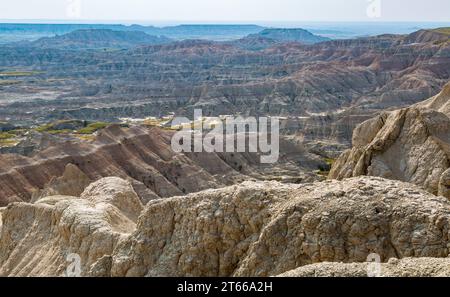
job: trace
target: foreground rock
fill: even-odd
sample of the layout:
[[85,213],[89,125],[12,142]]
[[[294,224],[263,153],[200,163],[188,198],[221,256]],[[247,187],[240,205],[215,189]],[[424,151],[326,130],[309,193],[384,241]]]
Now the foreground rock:
[[67,196],[54,196],[41,199],[34,204],[20,203],[11,204],[3,213],[4,222],[0,242],[0,275],[17,276],[39,275],[44,276],[61,276],[65,274],[69,258],[72,253],[76,253],[85,267],[89,267],[102,256],[110,254],[119,241],[125,239],[126,235],[135,230],[135,220],[142,208],[139,199],[129,183],[117,178],[106,178],[88,187],[82,195],[83,199]]
[[450,183],[450,84],[447,84],[443,91],[436,96],[426,101],[408,108],[399,110],[389,113],[384,113],[373,119],[364,122],[355,129],[353,136],[353,148],[343,153],[334,165],[330,173],[330,178],[339,179],[363,175],[377,176],[410,182],[420,186],[432,193],[442,195],[450,199],[449,187]]
[[1,235],[2,221],[2,214],[4,210],[4,208],[0,208],[0,233]]
[[178,197],[150,201],[144,209],[130,183],[116,178],[102,179],[88,187],[80,198],[63,196],[49,197],[38,200],[35,204],[13,203],[3,212],[3,224],[0,242],[0,275],[63,275],[68,267],[67,256],[74,253],[81,257],[81,275],[94,276],[265,276],[278,275],[302,266],[319,262],[365,262],[368,254],[377,253],[384,262],[391,258],[418,257],[446,258],[449,253],[450,205],[447,199],[434,196],[410,184],[371,177],[360,177],[346,180],[300,185],[290,185],[273,182],[246,182],[240,185]]
[[351,263],[347,264],[341,263],[319,263],[298,268],[280,275],[280,277],[365,277],[369,276],[386,277],[450,277],[450,258],[436,259],[438,258],[407,258],[399,260],[392,257],[387,263],[382,263],[379,269],[372,263]]

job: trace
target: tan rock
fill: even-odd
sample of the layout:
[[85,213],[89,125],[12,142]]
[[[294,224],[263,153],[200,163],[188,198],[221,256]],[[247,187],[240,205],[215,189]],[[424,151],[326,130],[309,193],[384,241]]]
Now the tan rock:
[[279,277],[366,277],[370,276],[389,277],[450,277],[450,258],[405,258],[400,260],[392,259],[387,263],[381,263],[379,269],[372,263],[332,263],[328,262],[324,263],[320,263],[304,266],[288,272],[279,275]]
[[2,223],[2,213],[4,212],[5,208],[0,208],[0,233],[1,235]]
[[442,196],[446,197],[450,199],[450,168],[449,168],[442,174],[439,183],[439,189],[438,194]]
[[135,222],[143,209],[143,206],[138,196],[135,192],[131,183],[122,179],[115,177],[107,177],[109,178],[104,178],[88,186],[81,195],[81,198],[94,203],[101,203],[113,205],[130,219]]
[[[355,129],[353,137],[353,148],[343,153],[334,164],[329,175],[329,179],[340,179],[363,175],[376,176],[410,182],[420,186],[434,194],[438,194],[441,180],[445,183],[446,177],[443,173],[450,168],[450,109],[448,108],[450,100],[450,84],[448,84],[440,94],[420,104],[376,117],[361,124]],[[443,191],[446,197],[450,197]]]
[[41,198],[51,196],[57,195],[76,196],[80,196],[84,189],[93,181],[85,174],[75,165],[70,163],[66,165],[64,173],[61,177],[53,178],[43,189],[33,193],[32,197],[31,202],[35,202]]
[[285,185],[274,183],[245,183],[240,186],[208,191],[183,197],[156,201],[148,205],[139,220],[137,230],[117,247],[112,255],[111,276],[263,276],[276,275],[303,265],[326,261],[364,262],[370,253],[378,253],[384,262],[393,257],[447,257],[450,210],[450,204],[446,199],[435,197],[409,184],[377,178],[361,177],[338,182],[332,181],[301,186]]
[[240,185],[178,197],[150,201],[140,214],[142,207],[129,182],[115,178],[105,178],[89,186],[80,197],[56,196],[41,199],[35,204],[13,203],[3,212],[3,224],[0,242],[0,276],[45,276],[64,275],[71,263],[67,257],[73,254],[78,255],[81,261],[80,274],[87,276],[273,276],[307,265],[320,262],[365,262],[369,254],[378,253],[384,263],[391,258],[420,257],[446,258],[449,254],[450,203],[446,198],[434,196],[411,184],[374,177],[360,177],[339,181],[331,181],[300,185],[291,185],[274,182],[246,182]]
[[[81,275],[86,275],[89,271],[90,266],[103,257],[112,253],[115,246],[131,232],[135,229],[135,222],[130,219],[138,216],[131,211],[139,208],[136,196],[128,182],[114,179],[103,179],[90,186],[87,192],[82,195],[84,199],[73,197],[55,196],[42,199],[35,204],[21,203],[10,204],[3,212],[3,224],[0,242],[0,276],[63,276],[70,266],[72,260],[69,256],[76,254],[81,259],[80,268]],[[127,198],[130,202],[130,206],[124,205]],[[88,196],[88,192],[95,196]],[[128,193],[131,197],[124,197]]]

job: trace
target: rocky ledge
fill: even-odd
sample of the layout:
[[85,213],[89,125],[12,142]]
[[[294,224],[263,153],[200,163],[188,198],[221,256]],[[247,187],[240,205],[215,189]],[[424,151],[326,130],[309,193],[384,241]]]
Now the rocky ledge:
[[[81,261],[80,274],[87,276],[274,276],[315,263],[326,262],[363,263],[369,254],[377,253],[383,263],[392,258],[422,257],[445,258],[449,255],[450,203],[446,198],[435,196],[411,184],[374,177],[358,177],[339,181],[329,181],[298,185],[283,184],[276,182],[249,182],[225,188],[209,190],[185,196],[153,200],[144,206],[130,183],[119,178],[104,178],[88,186],[80,196],[54,196],[39,198],[35,203],[13,202],[3,212],[3,223],[0,242],[0,276],[62,276],[67,272],[71,253],[78,255]],[[441,269],[438,273],[448,275],[448,269]],[[440,259],[429,262],[428,266],[443,267],[433,264]],[[349,263],[355,267],[356,275],[360,266]]]
[[365,175],[376,176],[410,182],[420,186],[432,193],[450,198],[450,83],[445,86],[441,93],[423,102],[404,109],[384,113],[359,125],[353,133],[353,148],[343,153],[335,163],[330,173],[329,178],[340,179],[356,176]]

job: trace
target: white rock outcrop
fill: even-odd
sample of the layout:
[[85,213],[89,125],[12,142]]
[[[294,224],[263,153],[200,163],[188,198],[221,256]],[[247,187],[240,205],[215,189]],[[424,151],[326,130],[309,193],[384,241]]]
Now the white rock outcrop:
[[[3,212],[3,224],[0,241],[0,276],[63,276],[67,272],[71,254],[77,254],[80,258],[82,267],[89,267],[101,257],[112,253],[115,246],[135,229],[136,222],[132,219],[137,217],[142,207],[130,184],[123,180],[116,178],[107,178],[94,183],[86,190],[93,194],[82,193],[82,199],[69,196],[54,196],[41,199],[34,204],[24,203],[12,203]],[[82,274],[86,275],[86,271],[82,270]],[[138,212],[133,214],[134,210]]]
[[450,175],[448,171],[450,166],[450,84],[447,84],[443,91],[436,96],[426,101],[408,108],[382,114],[359,125],[355,130],[353,136],[353,148],[343,153],[334,164],[329,175],[329,179],[341,179],[363,175],[376,176],[404,181],[419,185],[431,193],[442,195],[450,199]]
[[273,182],[246,182],[240,185],[178,197],[150,201],[144,209],[129,182],[116,178],[104,178],[90,185],[79,198],[67,196],[46,197],[34,204],[12,203],[3,211],[3,224],[0,242],[0,276],[43,276],[64,275],[69,264],[66,256],[77,253],[81,259],[80,275],[93,276],[273,276],[307,265],[320,262],[364,262],[369,254],[378,253],[384,263],[391,258],[420,257],[444,258],[449,255],[450,203],[447,199],[435,196],[410,184],[374,177],[359,177],[340,181],[331,181],[301,185],[290,185]]

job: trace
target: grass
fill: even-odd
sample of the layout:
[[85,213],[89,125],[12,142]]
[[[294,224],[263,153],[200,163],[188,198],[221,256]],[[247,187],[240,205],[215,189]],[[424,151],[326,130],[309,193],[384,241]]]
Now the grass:
[[16,135],[8,132],[0,132],[0,140],[4,140],[9,139],[16,137]]
[[431,31],[433,31],[438,33],[450,35],[450,27],[444,27],[442,28],[438,28]]
[[44,72],[34,71],[9,71],[5,72],[0,72],[0,77],[22,77],[31,76],[43,73]]
[[326,177],[327,176],[328,176],[332,167],[336,160],[331,158],[325,158],[325,161],[327,164],[328,165],[326,169],[324,166],[319,165],[319,167],[317,173],[318,174]]
[[68,134],[73,132],[73,131],[68,129],[65,129],[61,130],[49,130],[45,131],[46,133],[54,135],[63,134]]
[[92,123],[88,125],[88,126],[77,131],[78,134],[92,134],[101,129],[107,128],[106,127],[110,124],[103,122],[95,122],[97,123]]
[[330,165],[330,167],[334,165],[332,164],[334,164],[336,160],[331,158],[325,158],[325,162],[329,165]]
[[147,126],[161,126],[162,123],[166,121],[158,119],[157,119],[147,119],[143,121],[143,124]]
[[43,133],[41,132],[46,132],[50,130],[51,130],[52,124],[47,124],[43,125],[39,127],[38,126],[35,130],[38,132]]
[[[85,127],[78,130],[68,129],[55,129],[56,124],[60,124],[66,122],[70,122],[70,120],[66,121],[60,121],[52,123],[42,125],[33,129],[38,132],[42,133],[46,133],[54,135],[67,135],[69,134],[80,139],[80,140],[91,141],[95,139],[94,133],[99,130],[103,129],[109,125],[109,123],[101,122],[95,122],[90,124]],[[9,147],[17,145],[20,141],[20,137],[24,136],[30,129],[17,128],[6,132],[0,132],[0,147]]]
[[61,130],[57,130],[53,128],[55,126],[52,124],[46,124],[34,129],[38,132],[43,133],[48,133],[53,135],[60,134],[67,134],[72,132],[71,130],[67,129]]
[[77,138],[84,141],[91,141],[95,140],[95,136],[93,135],[85,134],[81,134],[83,135],[76,135]]
[[[56,134],[70,134],[70,133],[86,135],[92,134],[99,130],[104,128],[108,126],[110,124],[103,122],[95,122],[88,125],[87,126],[76,131],[68,129],[54,129],[55,125],[55,123],[46,124],[39,127],[35,128],[36,131],[42,133],[47,133],[55,135]],[[65,121],[62,121],[58,123],[62,123]]]
[[16,145],[20,142],[19,141],[12,139],[0,139],[0,146],[7,147],[11,147]]
[[0,86],[5,86],[18,84],[20,83],[19,81],[9,80],[0,80]]
[[4,147],[7,146],[9,147],[12,146],[16,145],[19,141],[15,139],[16,135],[9,132],[0,132],[0,146]]

